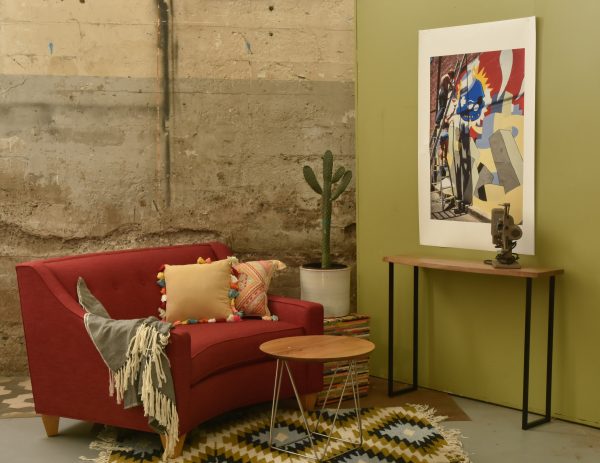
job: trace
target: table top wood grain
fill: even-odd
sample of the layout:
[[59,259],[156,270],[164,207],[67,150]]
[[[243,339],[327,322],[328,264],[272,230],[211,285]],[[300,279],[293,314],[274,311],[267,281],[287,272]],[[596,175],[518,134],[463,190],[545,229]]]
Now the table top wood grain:
[[525,266],[519,269],[498,269],[481,261],[473,261],[424,257],[404,255],[395,255],[393,256],[386,256],[382,259],[387,263],[401,264],[418,267],[468,273],[487,274],[503,276],[509,276],[525,278],[535,278],[559,275],[564,273],[564,269],[560,268],[538,267],[529,267]]
[[307,336],[299,336],[280,338],[263,343],[259,347],[262,352],[279,359],[295,361],[322,362],[349,360],[365,356],[374,350],[375,346],[372,342],[359,338],[347,336],[319,335],[309,335]]

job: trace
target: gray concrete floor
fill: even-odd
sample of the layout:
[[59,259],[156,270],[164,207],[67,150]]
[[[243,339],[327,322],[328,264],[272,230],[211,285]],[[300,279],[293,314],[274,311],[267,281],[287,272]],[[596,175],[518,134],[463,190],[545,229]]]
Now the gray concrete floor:
[[[600,463],[600,429],[597,429],[557,420],[542,425],[526,431],[521,430],[521,411],[496,406],[468,399],[454,397],[455,402],[468,414],[472,421],[447,421],[442,424],[446,427],[460,429],[465,437],[462,444],[474,463]],[[537,416],[530,416],[531,421]]]
[[[461,398],[453,398],[472,420],[470,421],[447,421],[442,424],[446,427],[460,429],[464,434],[463,444],[474,463],[600,463],[600,430],[556,420],[548,424],[526,431],[520,429],[521,413],[518,411]],[[79,456],[96,457],[98,452],[89,450],[88,445],[100,427],[91,424],[62,418],[59,437],[46,438],[40,418],[12,418],[0,420],[0,461],[9,463],[33,462],[56,463],[79,462]]]
[[88,446],[100,428],[90,423],[67,419],[61,419],[59,429],[60,435],[50,438],[46,437],[43,425],[39,417],[31,418],[12,418],[0,419],[0,462],[13,463],[55,463],[80,462],[79,456],[85,456],[89,458],[94,458],[98,456],[98,451],[90,450]]

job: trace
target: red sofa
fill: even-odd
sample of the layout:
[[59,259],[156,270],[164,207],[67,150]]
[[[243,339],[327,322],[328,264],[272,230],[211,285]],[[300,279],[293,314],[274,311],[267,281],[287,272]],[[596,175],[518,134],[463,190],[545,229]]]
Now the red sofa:
[[[146,431],[150,431],[141,407],[125,410],[108,393],[109,376],[107,368],[89,337],[83,323],[84,312],[77,301],[76,284],[78,277],[83,277],[91,291],[104,305],[114,319],[129,319],[157,315],[161,290],[156,284],[156,273],[162,264],[192,264],[200,257],[218,260],[233,254],[225,244],[213,243],[107,252],[26,262],[16,266],[28,358],[36,412],[41,413],[48,435],[58,433],[58,417],[66,417]],[[235,408],[272,400],[275,363],[261,352],[257,346],[268,340],[288,336],[318,334],[323,333],[323,307],[319,304],[276,296],[269,296],[269,309],[279,317],[279,321],[245,320],[241,322],[176,326],[172,331],[167,351],[174,381],[181,436],[208,419]],[[294,374],[300,392],[310,402],[322,388],[322,366],[313,364],[294,365]],[[294,395],[290,385],[284,382],[281,392],[288,396]]]

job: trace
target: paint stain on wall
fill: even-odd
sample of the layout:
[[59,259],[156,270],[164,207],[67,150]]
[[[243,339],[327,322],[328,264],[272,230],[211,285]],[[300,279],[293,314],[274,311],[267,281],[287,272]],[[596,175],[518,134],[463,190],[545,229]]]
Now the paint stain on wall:
[[245,36],[242,36],[244,40],[245,45],[247,53],[249,54],[253,54],[251,46],[251,44],[247,39]]
[[53,42],[49,42],[48,45],[49,52],[52,56],[53,52],[54,46]]
[[162,79],[163,95],[161,121],[161,127],[165,138],[164,147],[164,182],[165,188],[164,193],[166,206],[170,206],[171,198],[171,163],[169,123],[170,119],[171,92],[170,45],[171,38],[170,23],[170,18],[172,13],[170,0],[157,0],[159,27],[158,46],[162,53]]

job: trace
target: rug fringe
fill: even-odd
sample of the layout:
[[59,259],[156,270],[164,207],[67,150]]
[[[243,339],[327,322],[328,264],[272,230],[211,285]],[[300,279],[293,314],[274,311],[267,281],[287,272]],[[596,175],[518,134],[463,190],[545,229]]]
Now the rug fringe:
[[460,439],[464,437],[459,429],[448,429],[441,425],[443,421],[447,420],[448,416],[436,415],[437,410],[435,408],[422,404],[407,404],[425,417],[432,425],[436,426],[440,433],[443,437],[447,444],[444,448],[447,452],[448,456],[453,462],[462,463],[471,463],[471,461],[464,449]]
[[89,461],[96,463],[109,463],[110,456],[115,451],[132,451],[134,448],[119,445],[117,441],[117,430],[113,428],[105,427],[97,436],[95,440],[90,443],[89,448],[100,452],[96,458],[91,458],[80,456],[78,460]]

